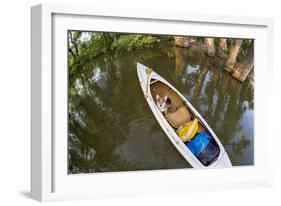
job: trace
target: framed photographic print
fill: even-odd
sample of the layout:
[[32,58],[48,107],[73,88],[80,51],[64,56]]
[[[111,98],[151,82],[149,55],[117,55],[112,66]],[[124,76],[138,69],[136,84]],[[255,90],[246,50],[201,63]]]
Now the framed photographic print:
[[270,103],[264,97],[270,94],[272,69],[272,20],[265,18],[200,15],[184,13],[171,13],[167,15],[161,12],[131,11],[49,4],[42,4],[31,8],[32,74],[32,110],[31,193],[33,198],[42,201],[156,193],[162,192],[197,191],[218,189],[272,186],[272,153],[273,132],[270,128],[268,118]]

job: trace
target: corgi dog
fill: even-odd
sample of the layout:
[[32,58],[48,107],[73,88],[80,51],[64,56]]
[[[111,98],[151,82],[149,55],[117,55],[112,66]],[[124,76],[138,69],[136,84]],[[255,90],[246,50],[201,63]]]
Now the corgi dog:
[[160,111],[165,113],[165,114],[167,113],[169,108],[171,105],[171,100],[168,96],[160,97],[157,93],[156,96],[156,102],[158,107]]

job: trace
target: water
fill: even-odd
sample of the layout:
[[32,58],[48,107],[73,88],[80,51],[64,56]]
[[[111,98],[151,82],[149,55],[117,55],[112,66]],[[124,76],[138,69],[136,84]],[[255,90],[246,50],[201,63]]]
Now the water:
[[191,167],[176,149],[162,130],[144,98],[138,79],[136,69],[136,63],[139,62],[150,67],[176,87],[193,105],[206,120],[222,142],[234,166],[247,165],[254,165],[254,155],[253,112],[254,104],[253,100],[254,90],[252,77],[248,78],[242,85],[222,69],[222,65],[218,60],[209,58],[198,52],[186,49],[162,45],[158,48],[140,50],[128,52],[112,52],[89,60],[83,63],[83,68],[73,72],[69,79],[69,122],[68,145],[68,173],[81,173],[119,171],[186,168]]

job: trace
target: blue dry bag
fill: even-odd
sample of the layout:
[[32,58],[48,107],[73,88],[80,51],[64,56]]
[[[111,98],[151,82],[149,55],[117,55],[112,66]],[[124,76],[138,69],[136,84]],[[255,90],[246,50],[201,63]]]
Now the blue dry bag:
[[201,151],[205,149],[208,144],[210,143],[211,137],[208,133],[204,132],[200,132],[189,142],[185,144],[196,157]]

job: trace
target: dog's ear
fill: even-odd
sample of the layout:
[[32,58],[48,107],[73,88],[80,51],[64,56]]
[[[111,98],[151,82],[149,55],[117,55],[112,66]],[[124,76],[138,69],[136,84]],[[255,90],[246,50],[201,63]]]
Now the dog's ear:
[[156,100],[159,100],[160,98],[160,97],[157,93],[156,95]]
[[167,101],[168,97],[169,96],[165,96],[164,99],[165,103]]
[[171,100],[168,96],[166,100],[166,104],[170,105],[171,104]]

